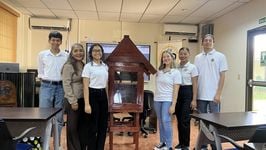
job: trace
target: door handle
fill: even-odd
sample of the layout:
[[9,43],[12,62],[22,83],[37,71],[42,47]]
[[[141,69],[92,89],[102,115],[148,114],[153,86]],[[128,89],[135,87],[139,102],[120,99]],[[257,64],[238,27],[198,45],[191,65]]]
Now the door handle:
[[249,79],[248,82],[249,87],[253,87],[253,80],[251,79]]

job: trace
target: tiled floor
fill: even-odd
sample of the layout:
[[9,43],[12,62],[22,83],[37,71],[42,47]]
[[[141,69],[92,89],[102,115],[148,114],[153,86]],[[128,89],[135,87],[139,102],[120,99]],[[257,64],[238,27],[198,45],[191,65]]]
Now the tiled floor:
[[[133,150],[135,147],[135,145],[131,144],[133,142],[133,138],[132,136],[128,136],[125,132],[122,136],[117,133],[114,137],[114,141],[115,145],[113,147],[114,150]],[[154,133],[156,134],[149,134],[147,138],[145,138],[140,135],[139,144],[139,150],[152,150],[155,145],[159,143],[159,133]],[[195,126],[193,121],[192,119],[191,128],[191,141],[190,143],[191,149],[193,148],[196,142],[196,140],[198,132],[198,126]],[[178,145],[177,128],[177,123],[175,117],[173,117],[173,135],[174,139],[173,141],[173,145],[174,147],[177,143]],[[66,131],[64,126],[61,138],[61,145],[64,150],[67,150],[66,143]],[[109,150],[109,136],[107,135],[105,147],[105,150]],[[226,143],[224,144],[223,145],[223,149],[227,149],[232,147],[230,144]],[[51,140],[51,144],[52,146],[52,142]],[[52,147],[51,145],[51,149],[53,149]]]

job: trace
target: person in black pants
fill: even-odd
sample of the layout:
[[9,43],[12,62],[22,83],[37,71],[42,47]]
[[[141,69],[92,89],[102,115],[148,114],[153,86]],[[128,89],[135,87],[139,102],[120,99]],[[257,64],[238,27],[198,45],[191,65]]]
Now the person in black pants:
[[83,113],[84,109],[83,90],[83,86],[81,74],[84,66],[83,60],[85,54],[84,49],[82,45],[78,43],[76,43],[71,47],[71,51],[67,61],[64,65],[62,71],[62,77],[63,85],[65,96],[65,104],[67,115],[67,149],[70,150],[81,150],[79,137],[78,132],[78,130],[79,126],[78,126],[81,115]]
[[178,68],[181,74],[182,78],[182,83],[179,90],[177,102],[175,110],[176,117],[178,122],[178,130],[179,144],[175,146],[175,150],[189,150],[190,138],[190,121],[191,117],[190,116],[191,110],[195,109],[196,107],[197,85],[197,80],[198,72],[196,66],[190,63],[189,61],[189,57],[190,53],[188,48],[182,47],[179,51],[179,56],[180,62],[178,66]]
[[89,57],[90,61],[85,65],[82,75],[83,79],[83,85],[85,109],[85,119],[83,123],[83,128],[81,136],[85,136],[81,139],[87,139],[86,141],[82,141],[82,149],[93,150],[104,150],[104,148],[108,123],[108,105],[107,94],[106,90],[108,79],[108,67],[102,60],[104,52],[103,47],[99,44],[93,44],[89,50]]

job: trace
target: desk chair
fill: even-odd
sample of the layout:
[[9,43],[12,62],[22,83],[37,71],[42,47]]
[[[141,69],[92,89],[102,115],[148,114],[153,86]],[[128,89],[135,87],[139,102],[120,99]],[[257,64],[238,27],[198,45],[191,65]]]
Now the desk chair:
[[[152,133],[156,133],[156,128],[151,127],[147,127],[145,126],[146,122],[146,118],[149,117],[151,117],[152,113],[152,111],[155,111],[152,108],[154,96],[153,92],[149,90],[144,90],[143,113],[140,114],[140,124],[141,128],[140,129],[142,134],[144,138],[147,138],[148,136],[148,131],[151,131]],[[122,122],[127,121],[133,121],[133,117],[130,117],[134,114],[130,113],[131,116],[129,117],[124,117],[122,118]],[[131,135],[131,133],[128,133],[128,135]],[[153,123],[156,124],[157,124],[157,122]],[[156,119],[153,120],[157,121]],[[150,121],[149,123],[151,123]]]
[[[207,143],[216,143],[217,149],[218,150],[222,149],[222,147],[219,147],[215,138],[215,136],[216,136],[220,137],[222,141],[230,142],[236,149],[241,150],[245,150],[245,148],[237,143],[232,139],[231,138],[224,135],[218,134],[216,134],[216,133],[212,127],[212,126],[207,127],[201,120],[200,122],[200,128],[203,132],[209,142]],[[256,147],[256,145],[260,146],[262,143],[266,143],[266,126],[260,126],[262,127],[258,127],[252,137],[249,139],[249,143],[254,143],[255,147]],[[203,140],[202,142],[204,142]]]
[[[266,126],[260,126],[262,127],[258,127],[252,137],[250,138],[248,143],[253,143],[255,147],[258,146],[263,146],[260,144],[265,143],[266,143]],[[226,136],[222,135],[217,135],[220,137],[225,140],[229,142],[236,148],[240,150],[244,150],[244,147],[238,144],[232,139]],[[261,147],[258,149],[262,149]]]
[[[149,127],[145,127],[146,122],[145,122],[147,117],[153,117],[157,118],[154,116],[156,116],[153,109],[152,108],[154,100],[154,95],[152,91],[148,90],[144,90],[144,108],[143,112],[141,116],[142,120],[141,121],[141,130],[143,134],[144,132],[144,137],[148,135],[148,132],[146,131],[151,131],[152,133],[156,133],[156,128],[152,127],[149,125]],[[157,119],[153,119],[156,121],[154,124],[157,124]],[[150,119],[149,123],[150,125],[152,123],[150,118],[149,121]]]
[[7,106],[16,107],[17,105],[17,97],[15,84],[8,80],[0,80],[0,106]]
[[34,127],[32,127],[27,129],[17,137],[12,137],[10,133],[4,120],[0,119],[0,142],[1,150],[28,150],[32,148],[32,146],[24,144],[18,144],[18,141],[24,137],[27,134],[34,129],[36,128]]

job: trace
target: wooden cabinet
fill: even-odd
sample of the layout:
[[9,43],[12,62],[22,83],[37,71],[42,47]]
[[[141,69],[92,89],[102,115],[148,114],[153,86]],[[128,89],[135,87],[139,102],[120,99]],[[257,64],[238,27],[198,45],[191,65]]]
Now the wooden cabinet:
[[[143,102],[144,80],[144,73],[149,74],[147,75],[156,73],[156,70],[138,49],[128,36],[124,36],[124,38],[106,60],[109,67],[109,82],[108,86],[109,106],[110,117],[109,132],[110,138],[109,136],[110,150],[114,149],[113,148],[113,132],[133,132],[133,143],[136,144],[136,149],[138,149],[138,142],[140,126],[139,125],[139,115],[143,110]],[[128,113],[132,114],[133,121],[129,122],[115,122],[113,117],[114,113]]]

